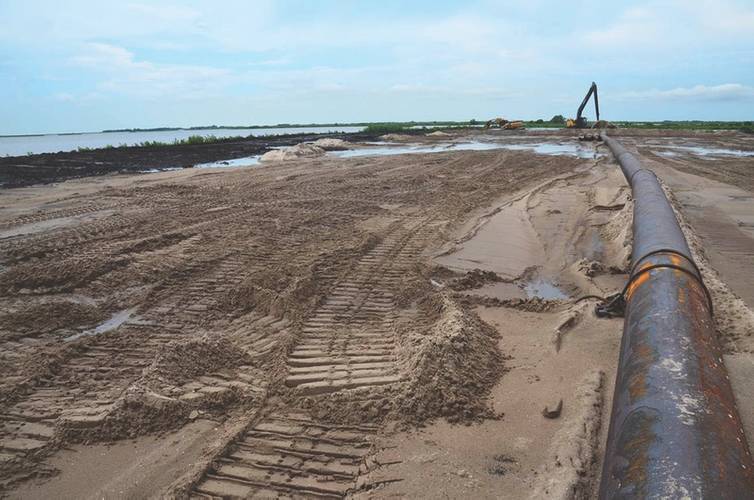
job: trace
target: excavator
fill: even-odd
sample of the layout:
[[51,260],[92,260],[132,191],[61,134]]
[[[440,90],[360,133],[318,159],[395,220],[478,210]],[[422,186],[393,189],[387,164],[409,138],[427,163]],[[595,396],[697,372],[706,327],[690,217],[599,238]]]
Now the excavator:
[[566,128],[577,128],[579,129],[588,128],[588,123],[585,117],[581,115],[591,96],[594,95],[594,101],[597,121],[595,125],[603,123],[600,120],[597,86],[593,81],[586,95],[580,105],[577,111],[577,115],[576,119],[568,118],[566,121]]

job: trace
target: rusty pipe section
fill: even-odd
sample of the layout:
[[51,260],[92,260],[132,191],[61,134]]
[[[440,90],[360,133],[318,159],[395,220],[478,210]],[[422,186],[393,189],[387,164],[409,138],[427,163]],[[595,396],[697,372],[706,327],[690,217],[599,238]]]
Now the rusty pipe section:
[[599,493],[601,499],[628,498],[694,498],[737,499],[754,498],[754,465],[746,440],[713,324],[710,298],[673,211],[654,173],[646,169],[615,140],[602,133],[602,139],[612,151],[632,189],[634,202],[632,268],[625,295],[626,313],[605,457]]

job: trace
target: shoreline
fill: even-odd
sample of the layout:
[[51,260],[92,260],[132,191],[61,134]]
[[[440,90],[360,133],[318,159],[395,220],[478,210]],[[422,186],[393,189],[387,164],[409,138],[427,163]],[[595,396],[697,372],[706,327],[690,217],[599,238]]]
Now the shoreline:
[[293,134],[273,136],[219,139],[212,142],[200,144],[169,144],[157,146],[130,146],[7,157],[0,158],[0,188],[12,188],[63,181],[70,179],[114,173],[134,173],[150,169],[191,168],[196,165],[263,154],[272,149],[325,138],[336,138],[357,141],[377,140],[379,135],[358,132],[352,133]]

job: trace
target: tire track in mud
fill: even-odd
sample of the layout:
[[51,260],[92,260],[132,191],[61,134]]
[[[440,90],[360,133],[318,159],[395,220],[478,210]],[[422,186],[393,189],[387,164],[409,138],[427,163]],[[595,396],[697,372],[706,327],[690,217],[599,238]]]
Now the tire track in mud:
[[396,366],[394,329],[395,307],[393,291],[410,263],[410,252],[414,247],[407,246],[412,236],[410,232],[386,237],[360,260],[348,277],[340,282],[314,314],[304,323],[301,339],[288,358],[289,375],[286,379],[286,386],[297,388],[303,394],[311,395],[346,389],[390,384],[402,380]]
[[169,334],[141,333],[136,346],[112,347],[104,338],[93,343],[80,353],[63,364],[57,373],[31,393],[1,413],[0,451],[8,455],[7,460],[25,458],[27,454],[42,451],[47,447],[56,445],[52,440],[61,429],[78,430],[95,427],[103,423],[124,389],[130,381],[138,378],[143,370],[152,360],[150,354],[160,346],[173,340],[175,332]]
[[[351,170],[313,164],[312,171],[289,167],[263,172],[235,172],[203,179],[201,187],[167,185],[159,189],[116,191],[130,201],[112,215],[0,243],[14,248],[11,257],[18,268],[7,294],[15,300],[26,294],[24,280],[70,265],[74,274],[101,267],[104,272],[87,274],[84,280],[65,272],[41,284],[31,300],[41,302],[58,293],[46,283],[72,288],[70,296],[96,297],[100,312],[136,306],[135,315],[116,330],[81,339],[54,372],[31,384],[0,417],[0,459],[30,459],[27,471],[39,470],[33,465],[63,443],[80,439],[123,438],[121,413],[124,394],[137,384],[153,382],[143,374],[160,354],[201,338],[226,338],[249,354],[253,365],[203,373],[178,387],[144,386],[160,401],[169,399],[197,406],[205,397],[220,397],[239,388],[255,396],[244,404],[244,411],[260,411],[270,382],[291,406],[278,411],[280,400],[270,401],[263,421],[254,421],[197,485],[196,494],[209,494],[226,476],[229,487],[286,495],[340,497],[355,488],[372,451],[371,437],[380,432],[380,427],[334,425],[289,412],[306,398],[353,397],[355,401],[381,400],[404,386],[396,354],[396,327],[410,313],[398,307],[406,298],[402,285],[410,281],[424,249],[450,222],[507,190],[514,177],[495,154],[477,154],[470,167],[467,157],[426,158],[424,168],[377,159]],[[176,425],[169,415],[149,414],[147,425]],[[39,347],[51,346],[60,332],[48,331]],[[111,272],[105,264],[123,260],[124,266]],[[145,427],[124,429],[139,434],[150,431]],[[220,400],[216,408],[231,408],[227,400]],[[531,162],[540,177],[546,170]],[[446,191],[462,194],[448,199]],[[24,366],[17,373],[27,376]]]
[[56,219],[73,218],[94,214],[104,211],[113,210],[127,205],[126,201],[118,203],[112,203],[98,204],[92,203],[80,206],[27,214],[21,215],[13,219],[0,223],[0,231],[16,228],[21,226],[40,223]]
[[[337,283],[321,304],[303,324],[298,342],[287,358],[288,373],[284,384],[300,395],[311,396],[351,389],[383,388],[403,380],[396,358],[395,322],[397,315],[395,295],[406,274],[417,262],[427,242],[427,220],[417,220],[412,224],[390,232],[358,261],[347,275]],[[272,496],[285,495],[330,498],[342,498],[357,487],[358,475],[366,473],[366,458],[373,451],[371,440],[380,430],[379,426],[337,426],[310,419],[306,414],[292,418],[278,411],[251,427],[218,459],[193,489],[192,496],[197,498],[223,496]]]
[[372,440],[378,430],[376,426],[335,426],[312,421],[306,414],[282,414],[268,417],[247,431],[201,480],[191,493],[190,498],[239,497],[281,497],[342,498],[356,487],[357,479],[372,445]]
[[[157,352],[172,342],[193,335],[197,328],[225,314],[217,308],[230,290],[235,289],[245,280],[265,270],[278,268],[283,265],[310,264],[311,259],[296,253],[304,241],[300,235],[293,233],[274,241],[268,238],[253,239],[252,249],[233,245],[223,250],[224,257],[183,261],[178,263],[173,278],[162,284],[166,291],[154,297],[156,304],[136,313],[137,317],[127,321],[117,330],[86,339],[78,352],[61,365],[55,375],[0,415],[0,459],[7,462],[23,459],[31,455],[43,455],[57,447],[56,437],[61,431],[71,434],[93,432],[111,416],[124,391],[141,377],[143,370],[151,364]],[[289,324],[288,320],[273,316],[255,316],[248,325],[255,335],[240,339],[240,344],[246,344],[257,357],[270,351]],[[194,388],[174,397],[193,403],[202,398],[227,389],[222,375],[206,376],[201,387]],[[224,214],[221,218],[223,231],[247,224],[248,209]],[[264,392],[264,386],[254,387],[253,377],[240,369],[234,376],[252,385],[251,391]],[[195,223],[193,227],[217,224],[216,220]],[[284,245],[289,251],[275,251],[273,243]]]
[[[61,429],[74,433],[101,426],[115,408],[115,404],[127,388],[142,375],[142,371],[151,364],[156,353],[163,347],[193,333],[190,325],[204,320],[203,316],[211,309],[228,289],[238,285],[251,271],[247,263],[260,257],[252,253],[237,252],[215,263],[212,271],[177,294],[173,293],[164,301],[140,314],[140,318],[128,321],[117,330],[86,339],[78,352],[63,363],[52,377],[5,411],[0,414],[0,452],[6,460],[21,459],[31,453],[40,452],[55,444],[52,440]],[[192,268],[198,271],[206,266],[206,262],[197,262],[182,271],[189,274]]]

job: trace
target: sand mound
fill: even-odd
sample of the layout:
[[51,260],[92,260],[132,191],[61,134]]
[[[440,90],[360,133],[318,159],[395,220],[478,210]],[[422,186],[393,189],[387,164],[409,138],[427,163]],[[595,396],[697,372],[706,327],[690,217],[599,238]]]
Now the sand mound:
[[381,422],[391,420],[407,424],[420,424],[437,417],[443,417],[452,422],[468,422],[484,418],[495,418],[488,404],[487,396],[503,371],[502,357],[497,347],[497,331],[484,323],[473,313],[462,308],[447,295],[441,294],[425,299],[421,307],[434,320],[420,330],[407,330],[401,334],[401,368],[405,381],[397,387],[374,387],[340,392],[317,398],[303,398],[300,404],[316,417],[331,422],[354,424],[366,422]]
[[412,136],[403,134],[387,134],[380,136],[380,139],[384,141],[395,142],[406,142],[412,140],[413,138]]
[[311,144],[315,146],[319,147],[327,151],[335,151],[352,149],[353,145],[350,143],[341,139],[331,138],[323,138],[315,141]]
[[435,132],[427,133],[426,136],[429,137],[438,137],[442,138],[445,137],[449,137],[452,135],[451,134],[441,131],[433,131]]
[[269,151],[260,157],[260,162],[265,162],[288,161],[303,158],[315,158],[325,154],[325,149],[316,145],[306,143],[302,143],[294,146]]
[[474,314],[460,307],[449,297],[443,294],[431,298],[426,306],[434,310],[437,319],[426,331],[417,331],[408,335],[409,355],[405,360],[405,370],[408,375],[408,386],[399,404],[399,414],[420,422],[433,417],[442,416],[453,422],[492,416],[486,398],[489,391],[503,371],[502,357],[497,347],[497,331],[483,322]]

